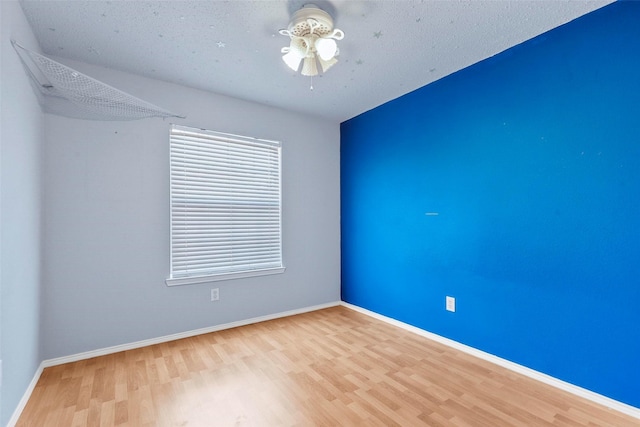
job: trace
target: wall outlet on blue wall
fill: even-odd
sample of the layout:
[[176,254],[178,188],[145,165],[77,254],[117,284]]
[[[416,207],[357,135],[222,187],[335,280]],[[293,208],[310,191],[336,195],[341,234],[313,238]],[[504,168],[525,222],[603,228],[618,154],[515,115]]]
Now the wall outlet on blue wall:
[[450,296],[446,296],[446,310],[451,312],[455,312],[456,310],[456,303],[455,298]]

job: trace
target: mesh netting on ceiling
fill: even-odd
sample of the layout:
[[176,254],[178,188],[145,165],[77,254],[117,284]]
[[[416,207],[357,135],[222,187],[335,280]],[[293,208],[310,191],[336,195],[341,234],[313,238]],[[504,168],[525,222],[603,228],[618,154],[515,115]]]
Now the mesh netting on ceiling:
[[17,52],[29,76],[41,106],[44,112],[74,118],[93,120],[133,120],[152,117],[182,117],[121,91],[40,54],[31,51],[12,41],[13,45]]

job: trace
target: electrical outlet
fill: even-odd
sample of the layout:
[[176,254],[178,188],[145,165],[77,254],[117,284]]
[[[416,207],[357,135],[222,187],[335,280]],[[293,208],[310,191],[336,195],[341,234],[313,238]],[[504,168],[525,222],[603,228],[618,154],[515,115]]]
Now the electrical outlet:
[[456,310],[456,305],[455,298],[450,296],[446,296],[446,310],[451,312],[455,312]]
[[212,288],[211,291],[211,301],[218,301],[219,299],[219,288]]

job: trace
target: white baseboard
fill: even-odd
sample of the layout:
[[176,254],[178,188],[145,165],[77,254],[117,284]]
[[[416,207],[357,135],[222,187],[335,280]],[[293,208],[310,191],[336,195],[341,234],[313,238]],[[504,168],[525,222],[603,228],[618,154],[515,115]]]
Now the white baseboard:
[[162,343],[195,336],[228,329],[295,315],[340,305],[339,301],[308,307],[242,320],[184,332],[115,346],[90,351],[43,361],[44,367],[56,366],[62,364],[120,352]]
[[342,301],[341,305],[348,308],[427,338],[510,370],[586,399],[635,418],[640,419],[640,409],[607,397],[540,372],[474,348],[394,319]]
[[340,305],[443,344],[534,379],[633,417],[640,419],[640,409],[566,382],[518,364],[416,327],[345,302],[333,302],[324,304],[223,324],[136,342],[110,347],[42,361],[29,385],[8,423],[6,427],[14,427],[35,388],[44,368],[119,352],[223,330],[290,316],[332,307]]
[[7,427],[14,427],[17,423],[17,422],[29,399],[33,392],[40,377],[42,373],[44,368],[43,363],[41,363],[37,369],[31,381],[13,413],[7,424]]
[[334,302],[301,308],[243,320],[184,332],[150,339],[105,348],[52,359],[43,360],[37,370],[32,380],[15,410],[6,427],[14,427],[26,405],[44,369],[45,368],[105,355],[181,339],[223,330],[257,323],[314,311],[337,306],[341,304],[340,300]]

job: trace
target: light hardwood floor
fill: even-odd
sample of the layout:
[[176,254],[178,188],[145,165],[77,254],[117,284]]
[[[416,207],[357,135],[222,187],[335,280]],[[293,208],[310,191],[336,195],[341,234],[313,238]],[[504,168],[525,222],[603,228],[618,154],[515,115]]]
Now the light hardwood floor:
[[398,328],[343,307],[327,309],[62,365],[45,369],[19,421],[17,426],[295,426],[545,426],[639,426],[640,421]]

